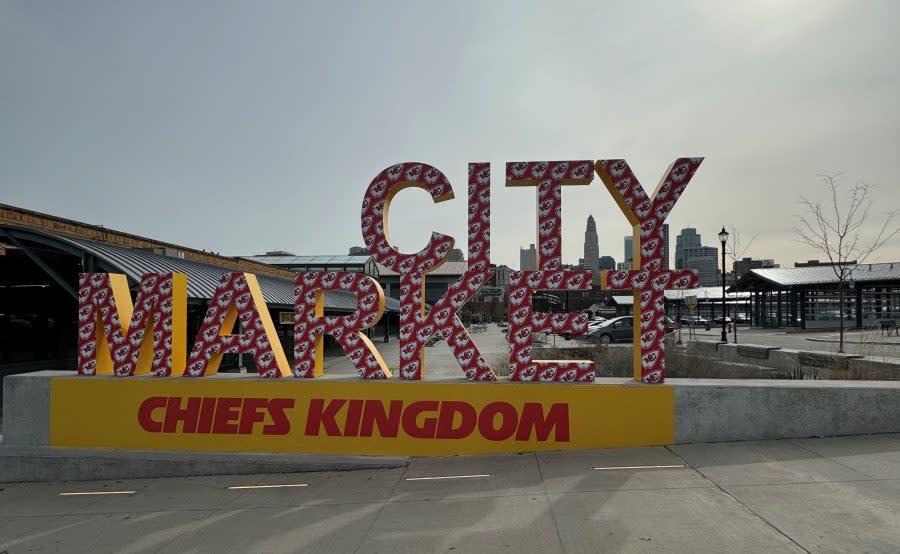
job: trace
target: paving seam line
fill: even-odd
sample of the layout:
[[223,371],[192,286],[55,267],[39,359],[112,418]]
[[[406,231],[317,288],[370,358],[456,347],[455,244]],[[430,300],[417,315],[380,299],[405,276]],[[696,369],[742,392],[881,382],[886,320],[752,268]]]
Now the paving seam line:
[[[864,472],[850,467],[829,457],[825,456],[814,451],[796,442],[792,439],[787,439],[789,443],[794,445],[818,457],[821,457],[854,472],[859,473],[866,476],[871,478],[873,480],[877,480],[879,479]],[[862,480],[853,480],[856,481],[864,481]]]
[[722,493],[761,521],[766,525],[788,540],[792,544],[807,554],[812,554],[812,552],[803,546],[789,535],[725,489],[700,470],[688,462],[680,455],[671,449],[669,445],[665,445],[665,448],[681,460],[684,464],[692,469]]
[[565,545],[561,537],[561,534],[559,528],[559,523],[552,505],[552,500],[549,496],[543,476],[541,468],[540,461],[537,456],[537,453],[532,453],[538,470],[542,488],[554,523],[554,525],[562,552],[566,551]]
[[375,523],[380,516],[387,504],[391,501],[400,485],[404,480],[409,468],[411,462],[411,458],[407,458],[407,463],[404,467],[402,473],[392,489],[391,494],[388,498],[380,503],[381,505],[372,520],[368,528],[353,551],[356,554],[359,550],[373,529]]
[[[228,508],[229,504],[236,501],[241,495],[246,493],[246,491],[241,491],[241,493],[236,495],[233,499],[226,501],[225,506],[219,509],[214,509],[210,510],[201,508],[177,511],[213,511],[220,512],[220,514],[231,512],[238,512],[245,511],[245,509],[239,508]],[[174,543],[187,534],[195,531],[195,529],[185,529],[184,532],[176,534],[176,536],[154,550],[154,554],[162,551],[170,545]],[[257,483],[258,484],[266,478],[265,474],[259,474]]]

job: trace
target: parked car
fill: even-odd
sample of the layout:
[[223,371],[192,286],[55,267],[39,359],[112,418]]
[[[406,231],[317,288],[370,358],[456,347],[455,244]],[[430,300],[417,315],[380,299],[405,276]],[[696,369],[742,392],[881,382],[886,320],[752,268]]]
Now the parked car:
[[[713,319],[713,323],[721,325],[723,322],[722,316],[720,315],[718,316],[717,316]],[[726,316],[725,319],[725,324],[729,324],[733,322],[732,318],[730,316]]]
[[588,338],[599,341],[602,344],[609,344],[615,342],[631,342],[633,338],[633,320],[632,316],[622,316],[603,321],[599,327],[588,334]]
[[606,320],[607,319],[603,319],[599,320],[595,320],[588,322],[588,329],[587,333],[590,333],[592,331],[597,329],[602,326],[602,325]]
[[682,325],[669,316],[665,316],[664,320],[665,322],[665,328],[666,334],[676,330],[681,328]]
[[709,324],[708,320],[700,316],[683,316],[678,320],[682,325],[693,326],[704,326]]

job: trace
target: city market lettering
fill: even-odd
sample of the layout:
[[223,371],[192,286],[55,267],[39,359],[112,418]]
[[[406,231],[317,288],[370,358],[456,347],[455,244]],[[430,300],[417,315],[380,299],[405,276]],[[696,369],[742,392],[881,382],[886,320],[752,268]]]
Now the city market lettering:
[[[415,439],[464,439],[476,433],[488,441],[528,440],[563,442],[570,441],[569,408],[565,403],[551,403],[545,415],[543,404],[525,401],[520,410],[509,402],[491,402],[479,408],[467,402],[455,401],[421,400],[417,401],[361,399],[332,399],[312,398],[305,414],[304,436],[397,438],[403,436]],[[262,398],[153,396],[143,401],[138,408],[137,419],[141,429],[150,433],[212,434],[223,435],[288,435],[291,430],[290,412],[295,408],[295,398]]]
[[[384,313],[384,291],[375,280],[364,274],[337,272],[306,272],[295,275],[294,362],[290,365],[281,346],[254,274],[235,272],[221,276],[190,352],[186,348],[186,276],[174,273],[145,273],[132,300],[125,275],[83,272],[79,281],[78,374],[85,375],[105,374],[201,377],[216,374],[223,353],[242,353],[254,356],[260,378],[315,378],[323,375],[323,336],[330,335],[342,346],[362,379],[387,379],[393,376],[376,348],[362,331],[375,325]],[[593,362],[581,360],[533,360],[532,335],[544,331],[581,335],[587,330],[586,314],[535,312],[531,300],[536,291],[588,290],[591,286],[591,271],[563,268],[561,257],[562,186],[589,185],[596,172],[633,228],[633,270],[602,272],[601,288],[633,291],[635,303],[634,377],[645,383],[662,383],[665,377],[664,324],[664,290],[697,287],[697,274],[691,270],[670,270],[663,267],[663,225],[701,163],[703,158],[679,158],[669,167],[652,195],[648,195],[625,160],[516,162],[506,163],[506,186],[535,187],[537,195],[537,270],[513,272],[509,285],[509,380],[525,382],[592,382],[596,371]],[[427,275],[447,259],[455,243],[455,238],[434,232],[425,247],[417,253],[401,253],[390,243],[387,220],[391,201],[404,188],[416,187],[427,191],[436,204],[455,197],[451,184],[441,171],[425,163],[401,163],[383,170],[370,183],[362,200],[361,227],[364,241],[377,262],[400,274],[400,379],[421,380],[425,372],[425,344],[433,337],[445,339],[467,380],[487,382],[498,380],[458,317],[458,311],[492,275],[490,267],[490,163],[468,164],[468,258],[465,272],[430,309],[425,305],[424,288]],[[324,316],[324,292],[341,290],[356,294],[358,308],[349,316]],[[240,333],[233,334],[239,320]]]

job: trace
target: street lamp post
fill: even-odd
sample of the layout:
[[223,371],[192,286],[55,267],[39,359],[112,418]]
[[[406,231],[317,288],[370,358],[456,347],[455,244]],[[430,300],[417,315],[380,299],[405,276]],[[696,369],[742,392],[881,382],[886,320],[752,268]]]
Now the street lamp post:
[[729,235],[724,226],[718,235],[722,246],[722,325],[721,342],[726,343],[728,342],[726,331],[726,318],[727,314],[726,295],[726,284],[725,253],[726,243]]

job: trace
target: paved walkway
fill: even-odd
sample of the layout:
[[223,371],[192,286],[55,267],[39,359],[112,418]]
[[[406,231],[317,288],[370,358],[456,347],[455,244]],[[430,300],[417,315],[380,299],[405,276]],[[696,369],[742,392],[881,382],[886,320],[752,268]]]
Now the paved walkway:
[[[837,352],[839,335],[836,331],[792,332],[776,329],[748,328],[738,328],[738,343],[763,345],[811,351]],[[900,358],[900,338],[893,336],[882,336],[879,331],[853,331],[845,334],[845,352],[870,356],[878,356],[894,358]],[[722,330],[713,328],[709,332],[702,329],[695,331],[699,340],[720,340]],[[733,342],[734,333],[728,333],[729,342]],[[687,331],[683,331],[683,338],[687,339]]]
[[[413,459],[407,469],[322,473],[0,485],[0,551],[19,552],[489,552],[900,552],[900,434],[854,437],[692,445],[496,456]],[[125,494],[58,496],[62,493],[121,492]],[[228,489],[256,485],[306,485],[287,487]]]
[[[741,327],[738,331],[739,343],[773,346],[810,351],[837,352],[837,333],[833,331],[791,333],[778,329],[747,328]],[[878,331],[846,333],[845,351],[849,353],[900,359],[900,337],[881,337]],[[445,343],[441,342],[426,349],[426,377],[461,377],[462,373]],[[507,356],[507,339],[495,324],[489,324],[485,332],[473,334],[473,339],[491,366]],[[345,355],[336,355],[325,358],[325,373],[344,374],[356,374],[352,364]],[[389,367],[396,368],[399,364],[399,341],[395,338],[387,344],[377,340],[373,341]],[[569,347],[585,344],[576,339],[569,341],[550,335],[541,346],[554,346]],[[722,330],[713,328],[709,332],[702,329],[694,330],[698,340],[719,340]],[[682,333],[683,340],[688,340],[688,333],[686,329]],[[733,342],[734,334],[728,333],[729,342]]]

